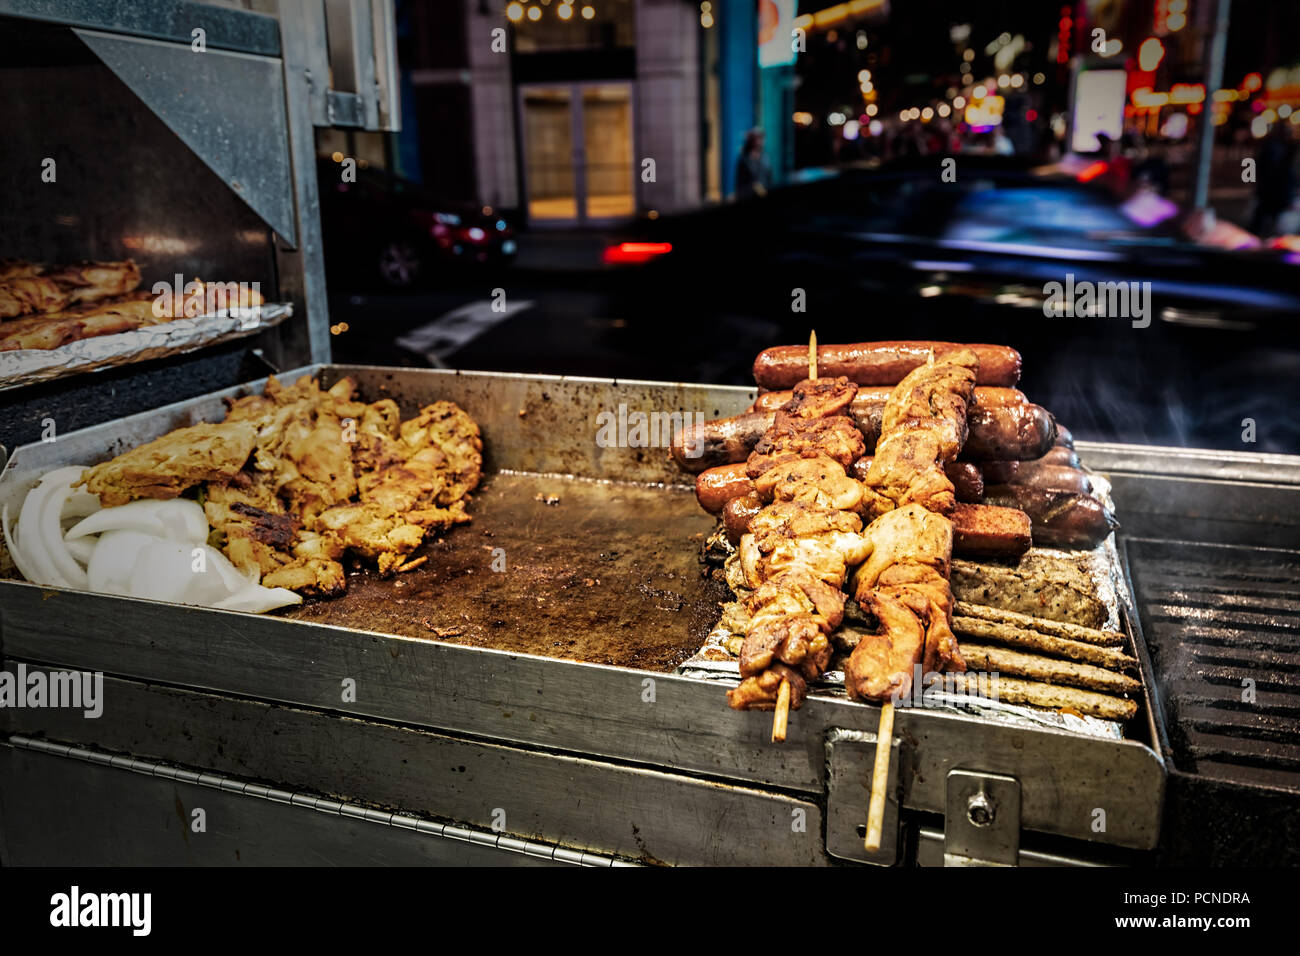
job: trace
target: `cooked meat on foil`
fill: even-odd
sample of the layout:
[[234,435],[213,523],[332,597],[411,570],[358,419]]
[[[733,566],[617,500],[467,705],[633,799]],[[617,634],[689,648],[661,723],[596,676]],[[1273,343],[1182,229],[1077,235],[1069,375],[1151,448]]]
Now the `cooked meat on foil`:
[[952,564],[952,589],[956,600],[986,605],[1031,616],[1066,622],[1092,628],[1100,628],[1107,622],[1108,610],[1098,595],[1092,577],[1080,562],[1059,559],[1031,551],[1014,564],[954,560]]
[[7,260],[0,267],[0,320],[30,314],[58,312],[78,303],[103,299],[127,293],[139,286],[141,274],[135,263],[130,259],[119,262],[83,262],[58,266],[50,266]]

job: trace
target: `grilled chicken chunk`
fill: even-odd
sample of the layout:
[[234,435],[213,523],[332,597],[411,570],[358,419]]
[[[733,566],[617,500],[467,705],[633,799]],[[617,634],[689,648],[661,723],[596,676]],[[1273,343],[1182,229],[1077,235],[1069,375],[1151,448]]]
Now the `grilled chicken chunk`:
[[841,590],[850,565],[863,561],[869,549],[861,534],[862,520],[852,511],[861,505],[862,489],[844,470],[864,451],[863,437],[845,413],[858,389],[845,379],[800,382],[748,459],[746,471],[754,481],[757,498],[768,503],[748,520],[748,532],[741,535],[736,560],[727,576],[755,590],[744,601],[749,618],[740,651],[741,684],[727,694],[734,709],[773,709],[783,681],[789,683],[791,707],[799,708],[806,694],[806,681],[818,677],[830,663],[831,645],[827,635],[841,623],[845,598]]
[[140,270],[131,259],[119,262],[84,262],[55,267],[28,266],[24,269],[15,265],[7,268],[8,275],[0,278],[0,318],[11,318],[27,314],[57,312],[77,303],[103,299],[124,294],[136,288],[141,280]]
[[749,531],[754,534],[760,550],[770,550],[777,538],[794,538],[836,532],[860,532],[862,528],[861,518],[849,511],[822,510],[797,502],[777,502],[761,510],[750,522]]
[[738,686],[727,692],[729,707],[739,710],[774,710],[782,681],[788,682],[790,690],[790,708],[799,709],[806,698],[807,683],[798,671],[784,664],[774,661],[769,667],[755,675],[744,678]]
[[202,482],[227,483],[242,469],[254,446],[255,430],[246,423],[201,424],[178,429],[86,471],[78,483],[100,497],[101,504],[106,507],[124,504],[138,498],[170,499],[178,496],[187,489]]
[[847,476],[843,467],[831,459],[824,457],[800,458],[792,456],[763,472],[754,482],[757,494],[764,501],[789,501],[825,510],[856,511],[862,503],[863,487],[859,482]]
[[846,686],[853,698],[875,700],[908,694],[915,664],[922,662],[925,670],[964,669],[950,625],[952,600],[947,579],[951,558],[952,532],[950,521],[915,504],[878,517],[863,534],[872,544],[872,554],[854,575],[853,587],[856,600],[874,613],[879,623],[878,633],[862,637],[845,667]]
[[846,377],[805,380],[794,387],[791,400],[781,406],[780,411],[787,416],[804,419],[819,419],[846,414],[859,388]]
[[476,423],[452,402],[435,402],[404,423],[394,401],[386,399],[369,405],[355,400],[355,382],[344,378],[325,391],[309,376],[287,387],[272,376],[261,393],[230,401],[226,422],[184,428],[87,471],[83,482],[108,506],[141,497],[172,498],[193,485],[204,484],[204,511],[227,556],[240,570],[260,572],[264,586],[282,586],[315,595],[338,593],[347,586],[341,559],[347,549],[376,562],[383,574],[397,570],[430,533],[470,520],[463,500],[481,479],[481,441]]
[[810,457],[823,456],[838,462],[844,470],[865,454],[865,443],[861,433],[847,415],[816,419],[807,419],[777,411],[773,425],[755,445],[747,469],[751,478],[756,478],[769,468],[786,460],[786,456]]
[[950,514],[957,503],[953,487],[944,466],[955,459],[967,437],[966,414],[973,392],[979,359],[973,351],[963,350],[945,355],[941,361],[912,370],[891,393],[882,414],[881,434],[865,481],[867,512],[873,517],[914,502],[940,514]]

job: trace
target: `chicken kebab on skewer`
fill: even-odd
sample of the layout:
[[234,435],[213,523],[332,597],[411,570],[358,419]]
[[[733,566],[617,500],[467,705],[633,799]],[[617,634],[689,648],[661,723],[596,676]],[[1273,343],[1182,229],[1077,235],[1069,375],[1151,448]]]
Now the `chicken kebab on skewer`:
[[966,416],[979,368],[979,357],[972,351],[960,350],[910,372],[892,391],[884,410],[880,440],[864,483],[864,512],[874,519],[866,531],[871,555],[853,576],[853,593],[860,606],[870,609],[878,621],[878,632],[861,638],[845,666],[845,685],[851,698],[882,702],[864,847],[874,853],[881,845],[895,701],[910,690],[914,669],[923,662],[925,671],[966,670],[951,626],[952,598],[949,581],[953,534],[950,516],[957,505],[953,487],[944,467],[957,458],[967,434]]
[[[863,438],[846,412],[858,388],[846,378],[808,379],[795,386],[792,399],[777,412],[773,425],[751,453],[747,468],[760,498],[767,503],[751,520],[728,574],[735,589],[751,591],[742,601],[749,618],[740,658],[741,684],[727,693],[733,709],[782,710],[788,693],[788,705],[796,709],[803,703],[808,680],[818,678],[829,663],[832,650],[828,635],[841,623],[846,596],[842,590],[850,568],[864,560],[867,552],[860,515],[864,487],[845,472],[864,451]],[[785,738],[780,719],[774,724],[774,740]]]
[[927,672],[965,669],[951,626],[952,597],[948,582],[953,540],[952,514],[957,504],[953,486],[944,468],[958,456],[967,433],[966,412],[978,370],[978,358],[973,351],[957,351],[909,373],[890,394],[882,420],[882,434],[864,484],[864,514],[871,522],[867,531],[872,554],[853,576],[853,595],[860,605],[874,614],[880,625],[878,632],[859,641],[845,667],[846,689],[854,699],[884,701],[907,695],[917,663]]

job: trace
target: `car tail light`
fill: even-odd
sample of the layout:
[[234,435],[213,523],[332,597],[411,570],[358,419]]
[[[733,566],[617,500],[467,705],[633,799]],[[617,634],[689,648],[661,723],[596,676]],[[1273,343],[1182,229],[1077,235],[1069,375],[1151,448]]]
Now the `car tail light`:
[[1102,161],[1095,161],[1080,171],[1077,175],[1077,180],[1084,183],[1088,182],[1106,172],[1109,167],[1109,163]]
[[644,263],[671,252],[673,247],[669,242],[621,242],[605,248],[602,258],[606,264],[621,264]]

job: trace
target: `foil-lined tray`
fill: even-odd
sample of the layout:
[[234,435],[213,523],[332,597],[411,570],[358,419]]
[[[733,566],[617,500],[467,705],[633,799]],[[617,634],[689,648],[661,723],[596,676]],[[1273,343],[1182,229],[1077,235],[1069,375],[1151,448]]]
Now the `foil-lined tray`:
[[78,340],[54,349],[29,349],[0,352],[0,391],[51,380],[64,376],[179,354],[255,334],[277,325],[294,313],[290,303],[272,303],[250,308],[234,308],[203,316],[179,319],[124,332]]
[[[1122,722],[994,700],[971,693],[949,693],[937,687],[915,690],[916,703],[907,705],[989,718],[1020,725],[1042,727],[1113,739],[1123,739],[1125,735]],[[1035,548],[1035,553],[1070,561],[1089,574],[1096,596],[1106,609],[1108,615],[1101,627],[1122,631],[1128,636],[1127,651],[1134,654],[1132,632],[1123,626],[1121,603],[1132,613],[1135,606],[1123,573],[1114,534],[1110,534],[1100,545],[1088,552]],[[725,625],[719,624],[706,637],[700,650],[676,669],[685,676],[734,684],[740,680],[738,660],[724,645],[732,635]],[[832,669],[809,683],[810,694],[843,699],[847,697],[842,670]],[[1092,474],[1093,494],[1113,510],[1110,483],[1100,475]]]

